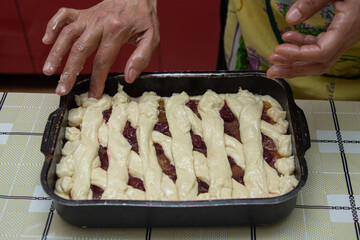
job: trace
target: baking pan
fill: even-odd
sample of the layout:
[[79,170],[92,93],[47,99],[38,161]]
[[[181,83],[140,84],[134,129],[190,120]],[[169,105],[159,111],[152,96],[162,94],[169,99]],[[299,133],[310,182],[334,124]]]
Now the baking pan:
[[73,89],[68,95],[60,98],[59,108],[50,114],[44,132],[41,149],[45,156],[45,160],[41,174],[41,182],[45,191],[53,201],[57,212],[64,220],[76,226],[99,227],[150,227],[191,226],[220,226],[243,225],[259,225],[276,223],[289,216],[296,204],[296,200],[299,192],[307,180],[307,166],[304,156],[306,151],[310,146],[310,138],[306,120],[303,111],[296,105],[289,85],[283,79],[269,79],[264,72],[254,71],[231,72],[178,72],[144,73],[132,84],[126,84],[122,74],[114,74],[109,76],[104,91],[110,95],[116,94],[119,81],[124,87],[124,91],[133,97],[140,97],[144,91],[153,91],[162,96],[170,96],[174,93],[185,91],[191,96],[204,94],[209,88],[218,93],[236,93],[240,87],[248,90],[255,94],[270,95],[277,100],[287,112],[287,119],[289,123],[288,133],[292,136],[293,153],[296,167],[294,174],[299,181],[298,186],[287,194],[272,198],[242,199],[212,200],[200,201],[151,201],[129,200],[66,200],[54,194],[54,190],[56,179],[56,164],[60,161],[67,119],[68,110],[75,107],[75,95],[88,91],[89,85],[89,77],[78,80]]

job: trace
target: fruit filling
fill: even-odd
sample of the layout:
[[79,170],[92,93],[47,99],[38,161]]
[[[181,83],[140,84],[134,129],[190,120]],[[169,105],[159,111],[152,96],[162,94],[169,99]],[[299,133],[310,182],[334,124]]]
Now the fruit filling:
[[191,130],[190,135],[191,133],[191,138],[193,147],[193,151],[197,151],[203,154],[204,154],[205,158],[207,155],[207,148],[205,143],[200,135],[194,134]]
[[158,122],[155,124],[154,129],[156,131],[160,132],[165,135],[171,137],[171,136],[168,123],[166,118],[164,102],[162,99],[160,102],[159,100],[159,104],[158,111],[159,109],[158,118]]
[[277,123],[271,119],[267,114],[268,108],[269,110],[272,106],[269,102],[263,101],[263,108],[261,118],[261,120],[263,120],[273,125]]
[[132,127],[130,122],[128,120],[123,131],[123,135],[127,140],[132,147],[131,150],[132,150],[137,153],[138,153],[138,145],[136,133],[136,128]]
[[144,184],[142,179],[135,177],[130,174],[129,175],[128,185],[136,189],[143,191],[145,191],[145,189]]
[[198,111],[197,106],[198,108],[198,102],[200,101],[196,100],[190,100],[187,104],[186,102],[186,106],[190,108],[197,116],[201,121],[201,117]]
[[90,185],[90,187],[93,193],[93,200],[100,200],[104,191],[103,189],[95,185]]
[[109,109],[102,112],[103,118],[104,120],[106,124],[110,118],[112,112],[112,108]]
[[172,179],[175,184],[177,178],[175,166],[171,164],[170,160],[167,158],[161,145],[157,143],[154,144],[158,160],[158,162],[161,168],[163,173],[167,175],[170,179]]
[[275,166],[274,166],[277,159],[281,158],[276,148],[274,141],[269,137],[263,134],[261,134],[262,138],[263,152],[263,157],[266,162],[272,167],[275,168]]
[[198,178],[197,177],[198,187],[198,194],[205,193],[207,193],[209,189],[209,185],[205,182],[201,180]]
[[228,160],[231,168],[232,174],[232,178],[238,182],[242,184],[244,184],[244,180],[243,179],[245,171],[239,166],[237,165],[235,161],[232,157],[228,156]]
[[224,105],[219,112],[221,117],[224,121],[224,131],[226,134],[235,138],[240,142],[241,142],[239,126],[239,122],[231,110],[226,103]]
[[98,155],[100,159],[101,164],[101,168],[106,171],[107,171],[107,170],[109,166],[109,161],[107,153],[107,148],[102,146],[102,145],[99,146]]

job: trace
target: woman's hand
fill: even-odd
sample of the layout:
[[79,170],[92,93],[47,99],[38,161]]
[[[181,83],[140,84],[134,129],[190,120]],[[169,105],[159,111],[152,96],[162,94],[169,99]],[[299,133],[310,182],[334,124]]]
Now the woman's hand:
[[275,64],[268,69],[267,76],[273,78],[275,77],[288,78],[312,75],[319,75],[328,71],[336,62],[344,52],[345,52],[360,40],[360,0],[297,0],[289,10],[285,18],[289,24],[298,24],[310,18],[330,2],[333,4],[337,12],[326,32],[321,33],[317,36],[307,35],[303,35],[294,31],[290,31],[283,34],[282,38],[286,43],[277,46],[269,57],[271,63]]
[[139,75],[149,64],[152,56],[158,45],[160,40],[159,31],[159,21],[158,23],[156,0],[105,0],[88,9],[80,10],[65,8],[60,9],[52,18],[48,23],[45,34],[42,40],[44,44],[54,44],[48,56],[43,68],[44,74],[49,75],[54,74],[60,65],[63,58],[69,50],[69,56],[67,60],[56,89],[56,93],[62,96],[67,94],[71,89],[87,58],[97,49],[93,65],[93,70],[90,82],[89,97],[99,98],[102,94],[109,70],[116,59],[121,47],[127,42],[137,46],[128,60],[124,70],[125,80],[130,83],[134,81]]

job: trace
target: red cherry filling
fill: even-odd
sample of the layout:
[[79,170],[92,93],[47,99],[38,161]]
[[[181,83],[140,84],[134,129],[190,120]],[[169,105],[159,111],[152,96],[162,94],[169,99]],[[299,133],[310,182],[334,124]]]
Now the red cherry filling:
[[222,108],[219,112],[221,117],[224,121],[224,133],[235,138],[240,142],[241,142],[240,132],[239,127],[239,122],[238,120],[232,112],[230,108],[227,106],[226,101],[224,105]]
[[201,180],[198,178],[197,177],[198,187],[198,194],[205,193],[207,193],[209,189],[209,185],[205,182]]
[[157,122],[154,127],[154,130],[160,132],[165,135],[170,136],[169,126],[168,123],[158,122]]
[[261,134],[262,138],[263,152],[263,157],[264,159],[271,167],[275,168],[274,165],[277,159],[281,158],[276,148],[275,144],[271,138],[263,134]]
[[202,149],[206,148],[206,146],[200,135],[193,134],[191,135],[193,147],[197,149]]
[[165,101],[161,100],[159,102],[158,112],[159,110],[158,117],[158,122],[156,123],[154,127],[154,131],[157,131],[162,133],[163,134],[171,137],[171,133],[170,132],[168,123],[166,118],[164,102]]
[[158,160],[158,162],[161,168],[163,173],[167,175],[170,179],[172,179],[175,184],[177,178],[175,166],[171,164],[170,160],[168,159],[164,153],[163,149],[161,145],[157,143],[154,144]]
[[102,146],[102,145],[99,146],[98,155],[100,159],[101,164],[101,168],[105,170],[106,172],[109,166],[109,162],[107,152],[107,148]]
[[222,108],[221,108],[219,112],[222,119],[226,122],[231,122],[233,121],[235,117],[231,110],[226,103],[226,101],[224,105]]
[[133,187],[134,188],[139,189],[137,190],[145,191],[145,189],[144,184],[142,179],[135,177],[133,177],[133,176],[129,174],[129,176],[128,185]]
[[110,117],[112,112],[112,108],[111,108],[107,110],[105,110],[102,112],[103,118],[105,122],[106,123],[107,123]]
[[186,106],[188,106],[191,110],[195,112],[196,110],[197,112],[197,108],[198,102],[194,100],[190,100],[187,104],[186,102]]
[[156,143],[155,145],[154,143],[154,145],[156,152],[157,156],[163,154],[164,154],[164,153],[163,149],[161,145]]
[[201,137],[200,135],[193,134],[192,130],[190,133],[191,134],[191,138],[194,152],[195,151],[197,151],[205,155],[205,158],[207,155],[207,148],[205,143]]
[[268,108],[269,110],[272,106],[269,102],[263,101],[263,108],[261,118],[261,120],[263,120],[273,125],[276,124],[267,114]]
[[132,127],[130,122],[128,120],[126,124],[126,125],[123,131],[123,135],[127,140],[132,147],[131,150],[136,151],[134,152],[138,153],[138,146],[136,133],[136,129],[133,127]]
[[93,193],[93,200],[100,200],[104,191],[103,189],[99,187],[94,185],[90,185],[90,187]]
[[228,156],[228,160],[232,171],[232,178],[238,182],[242,184],[244,184],[243,178],[244,176],[245,171],[239,166],[236,163],[232,157]]
[[200,120],[201,118],[201,117],[199,113],[197,107],[198,109],[198,102],[200,101],[196,100],[190,100],[187,104],[186,102],[186,106],[190,108],[197,116]]

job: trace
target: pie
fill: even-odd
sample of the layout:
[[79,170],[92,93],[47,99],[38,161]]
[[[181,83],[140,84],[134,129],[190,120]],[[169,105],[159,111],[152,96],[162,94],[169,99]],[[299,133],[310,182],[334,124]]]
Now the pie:
[[289,192],[297,186],[298,181],[294,175],[295,166],[286,113],[275,99],[267,95],[256,95],[240,88],[237,93],[227,94],[218,94],[210,89],[201,96],[190,96],[185,92],[175,93],[170,97],[161,97],[152,92],[145,92],[140,98],[133,98],[127,95],[119,84],[118,93],[112,97],[104,93],[100,99],[89,99],[86,93],[75,96],[77,108],[69,110],[65,139],[61,159],[56,167],[57,178],[55,192],[58,196],[71,200],[112,199],[178,201],[275,197]]

